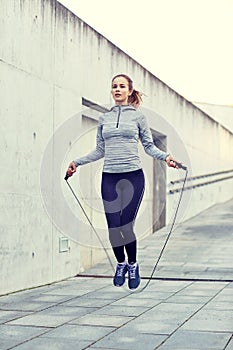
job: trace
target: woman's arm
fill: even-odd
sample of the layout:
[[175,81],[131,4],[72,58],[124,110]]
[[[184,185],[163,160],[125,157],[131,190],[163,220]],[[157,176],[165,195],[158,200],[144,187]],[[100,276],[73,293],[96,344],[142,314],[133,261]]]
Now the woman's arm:
[[176,162],[171,155],[161,150],[157,147],[155,145],[153,141],[152,135],[146,119],[145,116],[141,115],[140,117],[139,126],[139,136],[143,146],[146,153],[154,158],[161,160],[166,161],[167,165],[170,167],[178,168],[176,164]]
[[152,136],[151,131],[147,123],[146,117],[142,115],[140,116],[139,125],[139,137],[141,141],[143,146],[146,153],[154,158],[165,161],[166,159],[169,155],[168,153],[164,152],[155,146],[153,140]]
[[96,143],[96,148],[92,151],[86,155],[75,160],[70,163],[68,167],[67,173],[70,177],[71,176],[76,172],[76,168],[81,165],[87,164],[88,163],[93,162],[104,157],[105,153],[105,143],[102,134],[102,119],[100,116],[97,130]]

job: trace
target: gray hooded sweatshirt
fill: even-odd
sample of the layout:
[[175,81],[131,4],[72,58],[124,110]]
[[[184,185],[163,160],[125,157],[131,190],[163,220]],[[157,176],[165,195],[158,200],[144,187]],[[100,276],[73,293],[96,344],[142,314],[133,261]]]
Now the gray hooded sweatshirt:
[[145,117],[141,112],[130,105],[116,105],[108,112],[100,116],[98,125],[96,141],[96,148],[85,156],[79,158],[74,161],[77,166],[83,165],[95,161],[104,157],[104,163],[103,172],[116,173],[134,171],[142,168],[138,152],[138,141],[140,140],[146,153],[154,158],[164,161],[168,155],[168,154],[160,150],[154,145],[151,132],[149,128]]

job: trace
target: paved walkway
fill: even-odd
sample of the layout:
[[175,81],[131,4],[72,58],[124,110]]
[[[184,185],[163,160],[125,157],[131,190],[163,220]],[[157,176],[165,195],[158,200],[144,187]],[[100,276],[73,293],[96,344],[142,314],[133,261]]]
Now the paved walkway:
[[[226,203],[215,206],[192,219],[178,226],[175,230],[160,262],[155,277],[144,291],[129,292],[127,285],[121,288],[114,288],[110,278],[82,277],[75,277],[55,284],[0,297],[0,349],[35,350],[68,350],[72,349],[119,350],[233,350],[233,227],[232,222],[233,200]],[[139,243],[139,258],[142,276],[149,276],[168,232],[164,229]],[[106,262],[88,271],[88,274],[108,275],[113,274]],[[142,288],[148,280],[143,279],[141,284]]]

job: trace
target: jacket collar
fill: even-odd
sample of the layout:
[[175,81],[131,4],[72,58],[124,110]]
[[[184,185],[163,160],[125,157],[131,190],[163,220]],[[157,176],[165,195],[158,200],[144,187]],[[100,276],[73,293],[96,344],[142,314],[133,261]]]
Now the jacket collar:
[[113,106],[110,110],[111,111],[118,112],[120,108],[122,110],[120,111],[132,110],[136,110],[135,107],[134,107],[131,105],[117,105]]

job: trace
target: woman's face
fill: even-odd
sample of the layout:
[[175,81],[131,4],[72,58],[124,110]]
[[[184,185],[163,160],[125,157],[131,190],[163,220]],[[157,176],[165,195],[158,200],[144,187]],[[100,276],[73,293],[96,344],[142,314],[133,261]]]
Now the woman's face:
[[120,77],[116,77],[112,82],[112,87],[111,92],[116,104],[127,105],[128,103],[128,98],[130,95],[129,87],[128,82],[124,77],[118,76]]

